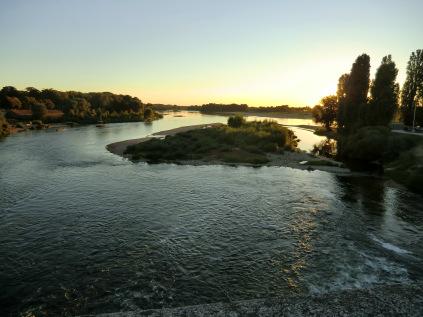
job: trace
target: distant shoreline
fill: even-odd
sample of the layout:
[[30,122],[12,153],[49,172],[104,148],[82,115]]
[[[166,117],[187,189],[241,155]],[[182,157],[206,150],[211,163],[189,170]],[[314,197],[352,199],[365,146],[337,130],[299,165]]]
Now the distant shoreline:
[[[287,151],[283,154],[268,154],[269,162],[264,164],[233,163],[229,163],[218,161],[184,160],[172,161],[166,163],[174,163],[180,165],[192,165],[196,166],[205,165],[218,165],[241,166],[249,166],[253,167],[262,166],[281,166],[310,171],[317,170],[346,175],[351,175],[352,173],[348,168],[342,167],[340,163],[330,159],[321,157],[316,158],[316,157],[308,153],[302,151],[294,152]],[[142,138],[126,140],[113,143],[107,145],[106,149],[113,154],[120,156],[124,158],[131,159],[131,155],[123,154],[128,146],[147,141],[153,138],[162,137],[188,131],[221,125],[221,123],[213,123],[211,124],[205,124],[186,126],[164,131],[157,132],[151,135]],[[301,163],[306,161],[311,163],[310,165]],[[318,165],[319,161],[322,165]]]
[[251,112],[247,111],[221,112],[215,111],[217,112],[206,112],[198,111],[201,113],[207,115],[216,115],[229,116],[236,115],[249,116],[264,117],[275,118],[284,119],[282,118],[291,119],[312,119],[312,117],[311,113],[305,112],[268,112],[262,111],[264,112],[257,111]]

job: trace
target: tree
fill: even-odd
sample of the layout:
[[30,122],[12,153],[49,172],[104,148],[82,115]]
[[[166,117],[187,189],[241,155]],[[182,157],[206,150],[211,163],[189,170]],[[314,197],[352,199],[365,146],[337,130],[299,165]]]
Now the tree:
[[371,99],[369,105],[366,109],[366,125],[383,125],[387,126],[392,120],[396,110],[398,107],[399,85],[395,82],[398,72],[398,70],[390,55],[387,56],[383,57],[382,62],[376,73],[375,79],[372,83],[370,90],[371,94]]
[[413,117],[414,106],[418,103],[418,99],[423,100],[423,50],[419,49],[411,54],[407,67],[407,76],[401,94],[401,110],[403,118],[404,124],[408,125],[412,125]]
[[0,91],[0,95],[2,96],[19,97],[20,97],[21,94],[15,87],[11,86],[4,86]]
[[33,87],[28,87],[25,89],[27,94],[29,97],[40,98],[41,94],[41,92],[37,89]]
[[17,102],[20,102],[19,97],[20,99],[21,94],[15,87],[11,86],[4,86],[0,91],[0,108],[10,109],[15,108],[21,108],[19,107],[21,106],[17,107]]
[[344,119],[342,128],[347,132],[351,132],[357,129],[361,124],[362,117],[360,117],[361,109],[367,105],[367,99],[370,81],[370,58],[367,54],[363,54],[358,56],[352,67],[351,71],[345,84],[345,90],[344,92],[345,96],[343,102],[343,112]]
[[35,103],[34,103],[31,108],[32,110],[32,115],[34,120],[42,120],[46,117],[47,113],[47,109],[45,105],[39,102]]
[[346,117],[345,113],[346,105],[347,88],[350,75],[348,74],[342,74],[338,81],[337,91],[338,107],[337,119],[338,127],[339,128],[341,129],[345,127]]
[[235,128],[238,128],[242,126],[245,122],[245,120],[243,116],[237,115],[236,116],[232,116],[228,118],[228,126]]
[[9,125],[5,118],[3,114],[4,113],[0,111],[0,138],[4,137],[8,135],[10,131],[9,129],[10,129]]
[[74,120],[80,122],[96,122],[97,118],[95,111],[92,109],[90,103],[84,98],[73,98],[70,103],[71,105],[68,110],[67,108],[66,115],[70,120]]
[[19,98],[17,97],[11,97],[7,96],[6,95],[5,100],[2,104],[5,109],[20,109],[22,106],[22,104]]
[[149,120],[153,119],[154,113],[154,111],[150,108],[146,108],[144,112],[144,120]]
[[324,97],[321,101],[321,105],[314,106],[312,113],[315,123],[320,123],[324,125],[327,131],[330,131],[332,126],[336,119],[338,107],[338,98],[334,95]]
[[[47,89],[39,90],[33,87],[29,87],[22,91],[18,90],[14,87],[10,86],[5,86],[0,91],[0,109],[32,109],[32,105],[43,104],[48,110],[58,110],[63,111],[65,117],[71,121],[76,121],[86,123],[93,123],[98,121],[98,118],[108,121],[113,119],[113,122],[140,121],[144,121],[144,105],[140,99],[126,95],[120,95],[107,92],[94,92],[84,93],[76,91],[69,91],[65,92],[52,89]],[[150,120],[154,120],[163,117],[159,114],[150,110],[146,112]],[[56,116],[49,116],[50,120],[62,119],[60,114]]]

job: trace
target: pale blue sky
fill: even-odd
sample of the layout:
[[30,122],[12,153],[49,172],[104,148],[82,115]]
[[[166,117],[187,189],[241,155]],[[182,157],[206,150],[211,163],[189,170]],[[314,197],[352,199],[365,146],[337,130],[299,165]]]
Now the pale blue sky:
[[199,104],[209,102],[234,102],[255,105],[315,105],[323,95],[335,92],[338,77],[349,70],[356,56],[364,52],[371,56],[373,74],[384,55],[391,53],[400,70],[398,81],[403,84],[406,64],[411,52],[423,47],[423,0],[352,0],[348,1],[312,0],[279,1],[275,0],[124,0],[0,0],[0,85],[13,85],[19,88],[30,86],[68,90],[95,91],[109,91],[135,95],[145,102],[188,104]]

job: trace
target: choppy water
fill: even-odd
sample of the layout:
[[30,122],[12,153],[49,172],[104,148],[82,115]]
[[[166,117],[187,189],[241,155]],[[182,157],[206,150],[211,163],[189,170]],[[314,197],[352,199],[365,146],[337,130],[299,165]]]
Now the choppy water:
[[409,283],[423,279],[423,198],[379,179],[358,177],[341,177],[318,171],[311,172],[275,167],[256,168],[219,166],[186,166],[133,164],[105,151],[106,144],[184,125],[223,121],[224,117],[187,114],[181,118],[169,116],[150,125],[139,123],[111,124],[103,129],[88,126],[57,132],[38,131],[15,135],[0,143],[0,308],[4,316],[34,313],[38,315],[68,315],[166,307],[284,295],[294,292],[307,293],[369,286],[386,283]]

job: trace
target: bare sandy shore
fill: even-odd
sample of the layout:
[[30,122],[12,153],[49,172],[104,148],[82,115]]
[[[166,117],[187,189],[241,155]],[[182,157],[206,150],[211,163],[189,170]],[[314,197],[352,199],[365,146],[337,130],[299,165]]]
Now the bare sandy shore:
[[[329,172],[344,175],[352,175],[351,171],[347,168],[343,167],[341,163],[335,161],[324,157],[316,157],[303,151],[291,152],[287,151],[283,154],[268,154],[269,163],[261,164],[258,166],[281,166],[310,171],[317,170]],[[107,150],[114,154],[124,157],[130,158],[130,155],[125,155],[124,152],[128,146],[144,142],[153,138],[158,138],[192,130],[222,125],[221,123],[214,123],[210,124],[206,124],[187,126],[159,132],[143,138],[133,139],[113,143],[106,146]],[[168,162],[183,165],[193,165],[197,166],[202,165],[212,165],[249,166],[256,167],[257,165],[245,163],[230,163],[219,161],[183,160]],[[330,164],[313,165],[304,162],[313,162],[317,163],[316,161]]]

